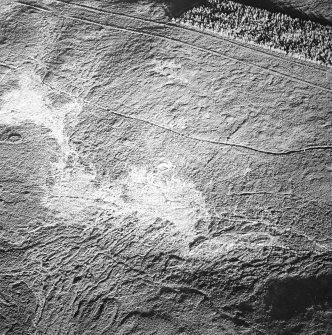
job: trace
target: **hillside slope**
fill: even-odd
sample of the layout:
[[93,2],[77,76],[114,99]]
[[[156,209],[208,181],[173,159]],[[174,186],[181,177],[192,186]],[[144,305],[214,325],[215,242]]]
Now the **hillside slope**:
[[219,37],[165,23],[169,10],[165,3],[146,1],[111,2],[95,1],[24,0],[1,2],[0,21],[0,252],[0,334],[94,335],[155,334],[161,335],[270,334],[331,334],[332,292],[331,288],[332,138],[331,108],[332,94],[331,70],[324,67],[260,50]]

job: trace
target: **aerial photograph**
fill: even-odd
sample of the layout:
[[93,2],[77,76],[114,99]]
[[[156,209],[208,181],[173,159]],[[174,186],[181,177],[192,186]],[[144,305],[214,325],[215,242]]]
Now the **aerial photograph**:
[[0,0],[0,335],[332,335],[332,0]]

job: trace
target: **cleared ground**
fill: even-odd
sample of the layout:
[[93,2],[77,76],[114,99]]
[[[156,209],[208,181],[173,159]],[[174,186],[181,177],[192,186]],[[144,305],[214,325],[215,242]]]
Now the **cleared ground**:
[[214,36],[166,23],[170,6],[150,2],[46,1],[1,4],[0,71],[0,199],[2,297],[0,301],[0,334],[302,334],[331,332],[331,217],[332,205],[331,70]]

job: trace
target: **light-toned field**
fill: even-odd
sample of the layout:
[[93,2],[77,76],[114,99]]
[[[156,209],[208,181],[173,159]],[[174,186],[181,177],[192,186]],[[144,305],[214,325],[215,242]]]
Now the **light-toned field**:
[[0,334],[307,334],[331,329],[331,291],[332,131],[332,73],[330,69],[169,23],[170,5],[145,1],[135,2],[71,1],[44,0],[2,3],[0,8],[0,252],[2,272],[0,286],[8,301],[0,301]]

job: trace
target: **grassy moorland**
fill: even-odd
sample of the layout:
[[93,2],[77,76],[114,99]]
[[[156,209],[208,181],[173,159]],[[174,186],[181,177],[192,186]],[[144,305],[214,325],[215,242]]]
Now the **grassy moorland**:
[[123,334],[302,334],[332,332],[329,319],[331,311],[331,186],[331,72],[329,68],[186,27],[175,25],[169,19],[172,8],[168,3],[145,1],[23,1],[0,3],[0,276],[0,334],[78,334],[82,335]]

